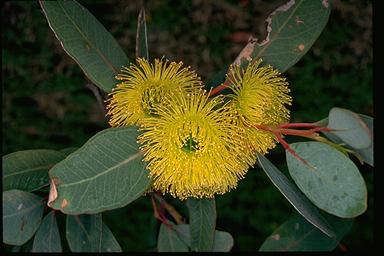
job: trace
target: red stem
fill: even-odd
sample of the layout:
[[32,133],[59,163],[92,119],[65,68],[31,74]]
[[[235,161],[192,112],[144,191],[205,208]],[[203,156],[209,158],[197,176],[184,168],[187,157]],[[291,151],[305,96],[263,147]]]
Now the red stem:
[[282,124],[277,127],[284,128],[303,128],[318,127],[315,124],[311,123],[285,123],[287,124]]
[[213,96],[217,94],[223,90],[229,87],[229,85],[227,81],[224,82],[210,91],[209,96]]

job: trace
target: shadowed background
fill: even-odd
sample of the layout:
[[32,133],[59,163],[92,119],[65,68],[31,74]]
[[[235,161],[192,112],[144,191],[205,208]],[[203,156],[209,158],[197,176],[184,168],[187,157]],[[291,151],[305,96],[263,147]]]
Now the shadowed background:
[[[33,1],[4,2],[2,7],[3,21],[2,28],[3,144],[3,155],[20,150],[41,148],[56,149],[80,146],[96,133],[108,127],[107,119],[95,98],[80,68],[64,51],[50,29],[38,3]],[[146,6],[149,52],[151,59],[164,56],[171,60],[180,60],[189,65],[206,81],[233,61],[252,34],[262,40],[265,35],[265,17],[285,1],[214,0],[210,1],[197,0],[181,1],[176,4],[171,1],[107,1],[80,1],[115,37],[127,54],[130,60],[134,59],[137,16],[141,7]],[[372,87],[372,1],[335,1],[329,22],[315,44],[301,60],[284,74],[288,78],[293,98],[291,122],[314,122],[326,117],[332,106],[346,108],[358,113],[373,116]],[[267,237],[295,211],[258,167],[249,171],[244,180],[240,181],[237,189],[216,198],[218,216],[217,229],[231,233],[235,241],[233,251],[256,251]],[[159,224],[153,215],[149,197],[143,197],[128,206],[121,209],[105,212],[103,217],[124,251],[151,251],[155,249]],[[368,212],[357,218],[351,231],[342,241],[348,250],[365,250],[373,245],[373,169],[365,165],[360,168],[368,186],[369,200]],[[267,157],[286,174],[285,155],[281,147],[277,146]],[[166,197],[183,216],[187,216],[186,208],[179,201]],[[57,215],[63,241],[65,240],[63,215]],[[288,138],[288,142],[299,141],[295,138]]]

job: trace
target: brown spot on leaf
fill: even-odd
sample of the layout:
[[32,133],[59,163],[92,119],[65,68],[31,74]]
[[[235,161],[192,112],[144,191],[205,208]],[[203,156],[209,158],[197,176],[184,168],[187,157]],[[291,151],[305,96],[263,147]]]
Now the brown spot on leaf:
[[20,229],[22,232],[24,228],[26,223],[25,217],[23,214],[22,216]]
[[271,238],[271,239],[275,240],[279,240],[280,239],[280,235],[278,234],[274,234],[276,235],[272,235]]
[[50,182],[50,190],[47,204],[49,208],[50,206],[51,208],[52,203],[55,201],[58,196],[58,195],[56,187],[56,179],[51,179]]
[[299,25],[299,24],[303,24],[304,22],[305,21],[301,20],[299,16],[296,16],[296,17],[295,21],[296,19],[296,24]]
[[298,48],[299,51],[303,51],[305,47],[304,44],[299,44],[297,48]]
[[330,7],[329,6],[328,0],[322,0],[322,5],[326,8]]
[[61,208],[65,208],[68,204],[68,201],[65,199],[64,198],[61,204]]

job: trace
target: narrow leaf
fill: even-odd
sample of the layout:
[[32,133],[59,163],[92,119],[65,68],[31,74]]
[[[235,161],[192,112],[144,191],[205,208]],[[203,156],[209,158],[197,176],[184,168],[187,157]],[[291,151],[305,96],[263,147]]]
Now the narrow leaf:
[[22,245],[30,239],[36,231],[40,225],[44,208],[44,203],[43,199],[31,193],[18,190],[9,190],[4,192],[3,193],[3,243],[14,245]]
[[330,237],[334,237],[335,233],[317,209],[295,185],[291,183],[285,175],[280,171],[266,158],[262,154],[257,153],[258,161],[259,164],[273,183],[279,190],[301,215],[309,221],[313,225]]
[[328,127],[335,130],[331,132],[353,148],[357,149],[361,149],[366,148],[370,146],[372,142],[372,135],[368,127],[364,122],[359,116],[359,115],[349,110],[340,108],[332,108],[329,114]]
[[353,221],[349,219],[343,219],[328,215],[326,217],[327,221],[334,227],[336,234],[336,238],[329,238],[304,219],[301,215],[296,214],[283,224],[266,239],[260,248],[260,251],[331,251],[336,248],[339,242],[350,229],[353,223]]
[[32,252],[62,252],[61,242],[60,235],[55,216],[54,211],[52,211],[45,216],[39,228],[36,233],[33,244]]
[[93,137],[83,146],[54,167],[49,173],[52,181],[49,202],[49,206],[68,214],[97,213],[106,210],[123,207],[139,197],[143,194],[150,184],[150,180],[148,177],[148,172],[145,168],[145,164],[142,160],[142,153],[139,149],[136,140],[138,132],[136,127],[124,127],[120,128],[110,128],[98,133]]
[[101,214],[97,214],[93,215],[67,215],[66,232],[66,237],[70,248],[72,252],[121,252],[121,249],[119,245],[111,232],[107,226],[102,222],[102,218]]
[[55,35],[68,55],[75,60],[90,80],[101,89],[108,92],[113,88],[116,83],[115,76],[123,66],[129,64],[129,60],[114,38],[93,15],[76,1],[39,1],[41,7],[49,24]]
[[332,147],[326,144],[318,142],[302,142],[290,144],[290,146],[296,153],[310,164],[312,168],[304,164],[290,153],[286,151],[287,162],[289,171],[293,179],[302,192],[318,207],[323,210],[334,215],[345,218],[350,218],[355,217],[361,214],[366,210],[367,204],[367,191],[364,180],[356,166],[350,159],[340,152]]
[[146,58],[148,61],[149,57],[148,49],[147,34],[146,19],[145,10],[143,7],[140,11],[137,22],[136,46],[136,57]]
[[327,24],[331,8],[329,1],[290,0],[285,4],[279,7],[273,12],[269,16],[266,20],[267,26],[267,37],[261,42],[252,37],[249,42],[241,52],[234,63],[240,64],[243,60],[248,61],[254,59],[262,58],[264,64],[269,64],[277,68],[280,72],[284,72],[298,61],[311,47]]
[[29,150],[19,151],[3,156],[3,161],[2,165],[3,171],[3,191],[13,189],[17,189],[27,191],[33,191],[49,184],[48,170],[56,164],[65,158],[65,155],[55,150],[35,149],[37,150]]
[[191,248],[193,251],[197,251],[201,252],[206,251],[212,251],[214,242],[214,235],[216,223],[216,208],[214,199],[198,199],[190,198],[187,200],[187,204],[189,211],[190,224],[191,244]]

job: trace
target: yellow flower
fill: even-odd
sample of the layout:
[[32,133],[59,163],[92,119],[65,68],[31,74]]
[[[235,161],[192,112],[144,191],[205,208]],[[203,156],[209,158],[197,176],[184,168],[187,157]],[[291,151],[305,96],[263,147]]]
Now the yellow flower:
[[209,100],[207,94],[202,92],[186,94],[176,93],[167,99],[167,104],[159,105],[156,109],[156,117],[149,117],[144,120],[141,129],[143,133],[137,140],[142,144],[141,148],[144,152],[147,163],[147,167],[153,180],[153,188],[164,193],[169,193],[173,196],[182,199],[189,197],[212,197],[216,194],[223,194],[236,186],[239,179],[243,177],[248,167],[247,158],[243,156],[242,139],[233,124],[227,108],[222,106],[224,97],[216,97]]
[[110,118],[109,122],[112,127],[120,126],[140,124],[143,118],[153,114],[153,109],[158,105],[163,104],[164,98],[169,97],[169,93],[178,89],[183,93],[188,93],[202,87],[202,83],[200,79],[194,71],[189,70],[189,67],[182,68],[183,62],[171,62],[155,59],[155,65],[151,64],[146,60],[141,58],[137,58],[137,65],[131,64],[129,68],[124,67],[121,72],[116,78],[121,81],[117,86],[109,95],[107,108]]
[[261,129],[252,128],[253,125],[277,125],[289,121],[290,112],[285,105],[290,105],[293,99],[288,95],[289,91],[288,84],[285,78],[281,77],[279,72],[270,66],[259,67],[261,60],[260,59],[249,64],[244,71],[239,65],[232,65],[229,70],[227,77],[229,79],[233,93],[227,96],[231,99],[229,106],[236,112],[236,122],[238,126],[244,128],[246,140],[246,144],[253,150],[263,154],[276,145],[276,140],[274,135]]

